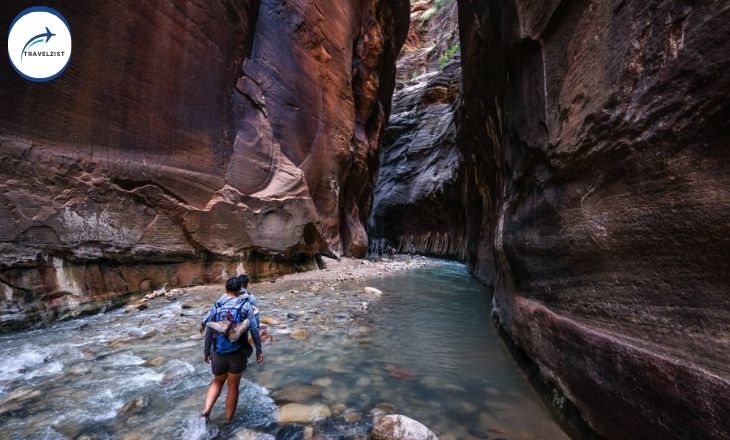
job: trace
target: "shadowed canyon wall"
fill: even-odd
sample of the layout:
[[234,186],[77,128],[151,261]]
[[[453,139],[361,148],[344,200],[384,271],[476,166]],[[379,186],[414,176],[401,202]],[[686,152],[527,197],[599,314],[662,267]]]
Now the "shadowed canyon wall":
[[447,257],[463,260],[465,256],[465,243],[463,205],[462,155],[456,145],[455,109],[461,86],[461,68],[458,53],[458,11],[456,0],[438,1],[422,0],[411,4],[411,22],[408,39],[398,60],[398,81],[393,100],[393,111],[383,137],[380,152],[380,165],[369,226],[369,234],[373,250],[391,245],[400,251]]
[[[408,1],[373,0],[229,1],[123,1],[114,3],[59,1],[46,2],[66,16],[74,39],[70,66],[59,78],[47,83],[30,83],[14,73],[6,60],[0,73],[0,286],[5,298],[0,304],[0,330],[104,308],[130,294],[161,287],[211,282],[243,269],[257,277],[315,267],[318,254],[364,255],[367,248],[365,228],[374,181],[380,133],[389,114],[395,74],[395,57],[408,32]],[[32,3],[4,2],[0,8],[0,24],[8,26],[16,14]]]
[[730,438],[730,192],[730,3],[719,1],[458,1],[464,83],[457,118],[457,142],[464,160],[467,261],[474,274],[494,288],[493,315],[512,341],[536,363],[542,376],[559,391],[552,404],[565,408],[565,396],[599,435],[609,438]]

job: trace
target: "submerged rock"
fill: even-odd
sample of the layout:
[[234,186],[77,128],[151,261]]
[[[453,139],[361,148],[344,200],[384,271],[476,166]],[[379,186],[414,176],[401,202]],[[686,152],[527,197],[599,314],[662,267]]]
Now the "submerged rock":
[[402,415],[386,415],[378,420],[373,430],[372,436],[373,440],[438,440],[437,436],[425,426],[418,421]]
[[140,396],[126,403],[121,409],[119,413],[122,414],[127,414],[135,412],[141,410],[149,405],[149,398],[146,396]]
[[324,404],[315,404],[307,405],[296,403],[289,403],[281,407],[279,413],[279,423],[309,423],[321,418],[329,417],[331,416],[331,412],[328,406]]
[[290,337],[294,339],[300,340],[304,340],[308,338],[309,337],[309,333],[308,331],[304,329],[298,328],[299,329],[295,329],[290,333]]
[[364,288],[365,293],[376,296],[377,297],[381,297],[383,294],[383,292],[377,288],[371,287],[370,288],[369,286]]
[[318,385],[302,384],[296,384],[287,386],[279,390],[276,390],[271,393],[271,397],[277,402],[288,402],[301,403],[312,399],[321,395],[324,389],[324,388]]
[[244,428],[236,431],[231,434],[231,438],[237,440],[275,440],[276,438],[270,434],[264,433],[246,428]]

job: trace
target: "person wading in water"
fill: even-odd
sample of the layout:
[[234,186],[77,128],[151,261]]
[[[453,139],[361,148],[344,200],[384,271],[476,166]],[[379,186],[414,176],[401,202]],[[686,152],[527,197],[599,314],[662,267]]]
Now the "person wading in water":
[[206,363],[210,363],[214,377],[208,389],[204,408],[200,415],[208,419],[211,410],[220,395],[223,386],[227,381],[228,387],[225,408],[226,417],[227,421],[231,422],[237,406],[239,393],[239,386],[242,374],[246,368],[248,354],[253,351],[250,346],[245,331],[239,332],[233,338],[234,330],[241,325],[245,326],[246,320],[256,349],[256,359],[258,363],[263,362],[263,357],[258,320],[254,314],[254,306],[245,298],[238,295],[242,285],[238,278],[229,278],[226,283],[226,293],[211,308],[206,318],[202,323],[201,330],[205,330],[204,358]]

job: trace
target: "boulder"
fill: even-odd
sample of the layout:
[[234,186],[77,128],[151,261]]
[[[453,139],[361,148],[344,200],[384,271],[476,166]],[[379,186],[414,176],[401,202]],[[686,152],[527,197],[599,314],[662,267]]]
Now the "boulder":
[[386,415],[378,420],[373,429],[372,436],[373,440],[438,440],[437,436],[425,426],[419,422],[403,415]]

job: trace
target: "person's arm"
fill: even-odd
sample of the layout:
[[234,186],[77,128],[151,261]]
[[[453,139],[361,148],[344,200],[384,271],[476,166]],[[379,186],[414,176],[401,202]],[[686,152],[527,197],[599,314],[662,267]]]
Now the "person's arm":
[[215,305],[213,305],[210,310],[209,312],[201,323],[200,325],[200,329],[199,330],[202,335],[204,331],[205,331],[207,322],[211,321],[213,318],[215,314]]
[[206,363],[210,362],[211,351],[213,340],[213,330],[206,328],[204,336],[204,358]]
[[254,314],[254,307],[249,305],[247,308],[247,317],[249,320],[250,325],[249,328],[255,346],[256,352],[256,358],[258,363],[261,363],[263,360],[263,356],[261,340],[259,330],[259,323]]

